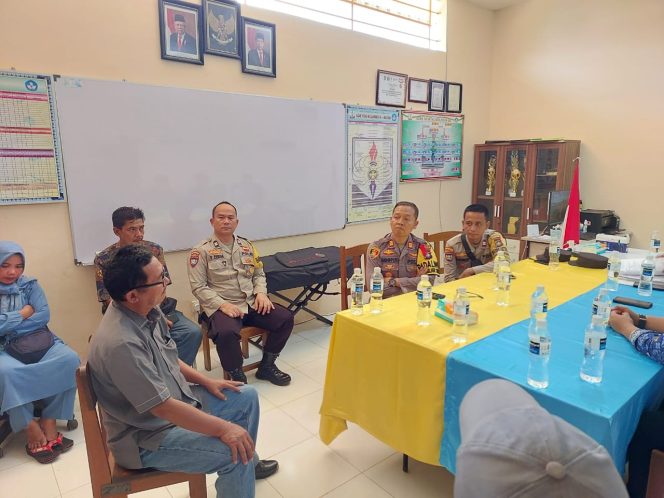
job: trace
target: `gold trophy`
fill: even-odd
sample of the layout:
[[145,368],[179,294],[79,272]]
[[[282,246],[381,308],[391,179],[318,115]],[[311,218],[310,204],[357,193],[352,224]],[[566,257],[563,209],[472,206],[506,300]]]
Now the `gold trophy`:
[[517,190],[521,176],[521,172],[519,168],[519,160],[518,151],[512,151],[511,158],[511,175],[509,181],[509,192],[508,190],[509,197],[517,197]]
[[489,196],[493,195],[493,190],[495,186],[496,168],[495,169],[496,163],[496,156],[494,155],[490,157],[488,164],[485,195]]
[[516,216],[509,217],[509,221],[507,227],[507,233],[511,235],[515,235],[517,232],[517,228],[516,226],[520,219],[520,218]]

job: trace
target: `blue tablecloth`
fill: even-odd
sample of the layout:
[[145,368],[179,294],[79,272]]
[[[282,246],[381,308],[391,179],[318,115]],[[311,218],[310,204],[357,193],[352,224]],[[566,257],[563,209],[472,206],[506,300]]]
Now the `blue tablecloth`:
[[[603,381],[595,386],[580,380],[579,371],[583,355],[584,328],[590,321],[592,301],[598,290],[593,290],[555,308],[548,313],[549,330],[552,338],[552,349],[549,364],[550,386],[544,390],[535,390],[527,385],[528,353],[528,320],[522,321],[484,339],[457,350],[447,357],[446,395],[444,406],[444,431],[441,446],[440,463],[452,472],[456,473],[456,452],[460,444],[459,409],[461,401],[468,390],[477,383],[490,378],[504,378],[526,388],[545,409],[571,423],[606,447],[619,471],[623,471],[627,448],[642,412],[660,402],[664,396],[664,369],[661,365],[638,353],[626,339],[609,328],[605,358]],[[664,312],[664,292],[655,291],[650,298],[639,297],[635,288],[621,285],[618,291],[611,294],[653,301],[654,307],[644,313],[662,316]]]

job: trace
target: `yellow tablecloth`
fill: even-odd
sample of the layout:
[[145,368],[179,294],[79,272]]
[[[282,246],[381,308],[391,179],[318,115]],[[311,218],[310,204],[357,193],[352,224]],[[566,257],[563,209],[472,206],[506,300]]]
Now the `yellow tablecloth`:
[[[438,465],[443,425],[443,408],[445,392],[446,356],[458,346],[451,341],[451,324],[433,315],[431,326],[421,327],[416,325],[417,306],[415,292],[385,300],[383,314],[371,315],[367,308],[364,315],[356,316],[345,310],[336,314],[331,335],[323,400],[321,408],[320,437],[326,445],[347,428],[346,421],[354,422],[396,450],[426,463]],[[529,317],[530,297],[537,284],[545,284],[551,308],[590,290],[606,280],[606,270],[592,270],[561,264],[558,270],[552,271],[545,266],[526,259],[513,265],[512,272],[516,278],[512,281],[510,307],[496,306],[495,278],[493,274],[483,274],[435,287],[434,291],[446,294],[452,300],[457,287],[461,286],[484,297],[471,299],[471,310],[479,312],[479,324],[469,327],[469,344]]]

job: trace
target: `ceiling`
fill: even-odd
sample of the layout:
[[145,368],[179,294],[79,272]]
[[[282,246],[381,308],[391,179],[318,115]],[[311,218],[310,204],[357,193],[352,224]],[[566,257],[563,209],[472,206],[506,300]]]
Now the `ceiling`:
[[526,0],[466,0],[469,2],[481,7],[491,10],[500,10],[500,9],[524,2]]

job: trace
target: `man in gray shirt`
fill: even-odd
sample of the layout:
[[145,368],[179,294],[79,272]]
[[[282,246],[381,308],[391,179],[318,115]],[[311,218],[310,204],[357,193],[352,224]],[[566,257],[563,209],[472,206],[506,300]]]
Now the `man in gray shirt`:
[[126,468],[135,469],[151,467],[166,471],[178,471],[194,473],[219,473],[216,485],[218,496],[253,497],[255,493],[255,478],[262,478],[277,472],[277,461],[258,461],[254,448],[258,428],[259,408],[257,393],[254,389],[239,382],[213,379],[201,374],[178,359],[175,343],[170,337],[166,319],[157,306],[163,300],[168,279],[160,262],[146,248],[131,244],[118,250],[104,272],[104,284],[113,300],[92,340],[88,363],[92,381],[103,415],[109,446],[117,462]]

